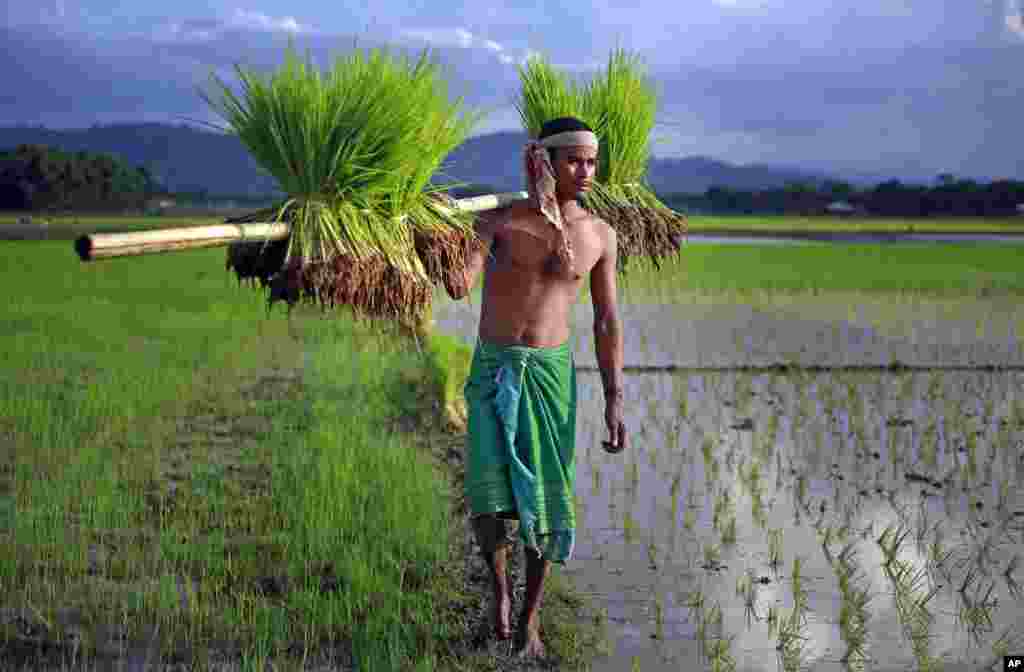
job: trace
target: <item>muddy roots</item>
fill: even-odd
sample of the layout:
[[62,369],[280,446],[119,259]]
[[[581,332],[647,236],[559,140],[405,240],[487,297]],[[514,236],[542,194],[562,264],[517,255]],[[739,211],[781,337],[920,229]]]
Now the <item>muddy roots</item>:
[[688,226],[685,216],[666,207],[637,206],[623,202],[613,203],[588,203],[588,209],[608,223],[616,231],[618,242],[618,268],[620,272],[626,271],[632,259],[647,259],[656,269],[660,269],[662,260],[675,256],[681,249],[688,232]]
[[415,249],[431,282],[436,285],[443,285],[449,294],[457,294],[459,287],[464,281],[469,255],[473,247],[480,243],[471,233],[450,227],[446,227],[425,231],[417,231],[414,237]]
[[[350,255],[339,255],[328,261],[309,261],[295,256],[284,263],[289,239],[268,242],[260,241],[233,243],[228,246],[226,268],[235,272],[240,281],[258,282],[267,292],[268,310],[280,301],[291,307],[299,303],[317,305],[323,309],[349,306],[357,317],[385,319],[407,324],[413,324],[430,304],[432,294],[430,282],[412,272],[398,268],[379,255],[358,259]],[[226,221],[233,223],[272,221],[276,211],[271,209],[253,213]],[[446,248],[453,244],[443,240],[436,244]]]

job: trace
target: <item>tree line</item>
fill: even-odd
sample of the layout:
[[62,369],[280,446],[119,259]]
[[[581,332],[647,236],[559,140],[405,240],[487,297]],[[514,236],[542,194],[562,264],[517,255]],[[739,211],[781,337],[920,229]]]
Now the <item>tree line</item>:
[[709,188],[704,194],[668,194],[664,199],[667,204],[677,209],[726,214],[782,214],[815,215],[840,213],[879,216],[907,217],[956,216],[1004,217],[1019,214],[1018,206],[1024,205],[1024,181],[1000,180],[984,183],[969,179],[959,179],[949,174],[942,174],[931,186],[906,183],[896,180],[885,181],[874,186],[859,189],[846,182],[828,180],[820,184],[804,183],[791,183],[782,188],[751,191],[718,186]]
[[36,211],[70,209],[79,210],[108,209],[112,207],[143,207],[146,199],[162,191],[161,187],[145,168],[134,168],[112,155],[83,152],[66,152],[43,145],[23,144],[12,150],[0,152],[0,210],[21,210]]

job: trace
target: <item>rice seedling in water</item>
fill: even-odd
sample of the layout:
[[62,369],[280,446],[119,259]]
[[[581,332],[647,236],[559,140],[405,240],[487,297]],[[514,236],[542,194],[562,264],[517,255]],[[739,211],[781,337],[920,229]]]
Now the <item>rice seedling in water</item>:
[[840,588],[841,602],[839,623],[841,635],[848,648],[841,659],[843,663],[863,666],[867,659],[864,647],[867,633],[867,623],[870,615],[866,607],[871,598],[867,587],[857,583],[867,579],[856,563],[854,544],[850,543],[843,549],[833,564]]
[[683,522],[685,530],[686,528],[689,532],[693,530],[696,522],[696,512],[694,506],[688,506],[686,511],[684,514],[684,520]]
[[736,662],[730,652],[732,638],[718,637],[709,642],[705,641],[704,646],[705,655],[711,672],[734,672],[736,669]]
[[793,568],[791,574],[791,588],[793,595],[795,611],[802,613],[807,609],[807,594],[803,587],[802,576],[802,566],[803,562],[802,558],[798,556],[794,560]]
[[663,611],[662,597],[660,593],[655,595],[654,605],[655,615],[655,629],[654,638],[660,640],[664,639],[664,615]]
[[929,581],[926,570],[916,568],[912,563],[896,559],[886,566],[884,572],[893,586],[897,613],[906,637],[910,640],[912,650],[921,670],[931,670],[936,663],[930,652],[930,628],[934,618],[928,608],[928,604],[938,591],[938,585],[928,586]]
[[882,551],[885,558],[885,567],[889,567],[894,562],[902,544],[910,532],[901,522],[898,526],[888,525],[876,541]]
[[1014,577],[1019,561],[1019,556],[1015,554],[1004,571],[1003,576],[1008,589],[1011,595],[1014,599],[1021,600],[1023,595],[1020,585]]
[[977,643],[983,633],[991,632],[993,628],[991,613],[997,604],[997,600],[991,597],[995,587],[995,581],[991,581],[987,588],[983,588],[981,582],[977,580],[977,575],[973,567],[968,572],[963,583],[958,591],[959,603],[957,622],[965,626]]
[[624,514],[623,523],[623,527],[624,537],[627,543],[631,543],[634,537],[635,525],[631,512],[627,510]]
[[772,569],[776,571],[781,561],[782,541],[783,529],[773,529],[768,531],[769,551],[769,564]]
[[722,529],[721,538],[723,545],[728,546],[735,545],[737,538],[737,524],[735,515],[730,515]]
[[713,543],[707,543],[703,545],[704,563],[704,567],[712,569],[716,568],[720,566],[721,550],[719,546]]
[[806,645],[807,637],[805,633],[806,620],[801,610],[795,608],[786,616],[777,617],[775,628],[778,640],[777,653],[781,664],[785,672],[796,672],[803,667],[806,657]]
[[758,618],[756,613],[757,587],[758,584],[755,582],[751,573],[749,571],[737,579],[736,591],[737,595],[743,598],[747,623],[749,628],[751,618]]

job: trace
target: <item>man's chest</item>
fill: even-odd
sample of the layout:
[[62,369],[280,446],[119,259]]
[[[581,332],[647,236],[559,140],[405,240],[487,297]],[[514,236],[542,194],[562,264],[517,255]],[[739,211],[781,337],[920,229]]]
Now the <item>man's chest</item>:
[[559,261],[556,246],[556,232],[550,224],[537,225],[532,223],[509,226],[496,237],[494,250],[495,262],[506,269],[539,276],[553,280],[579,281],[594,265],[601,255],[600,240],[587,222],[571,228],[568,234],[574,257],[574,272],[570,273]]

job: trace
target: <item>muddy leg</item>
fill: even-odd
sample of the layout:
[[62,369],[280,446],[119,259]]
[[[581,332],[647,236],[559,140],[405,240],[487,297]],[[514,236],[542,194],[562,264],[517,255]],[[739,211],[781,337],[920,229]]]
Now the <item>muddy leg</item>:
[[549,573],[551,562],[529,549],[524,549],[527,562],[527,581],[525,602],[519,625],[518,640],[522,647],[519,653],[520,657],[542,657],[546,654],[540,638],[540,623],[539,612],[544,590],[544,582]]
[[505,521],[492,515],[474,517],[473,522],[478,541],[481,547],[481,553],[490,571],[493,593],[492,603],[495,635],[498,639],[507,640],[511,638],[511,601],[507,575],[507,554],[508,548]]

